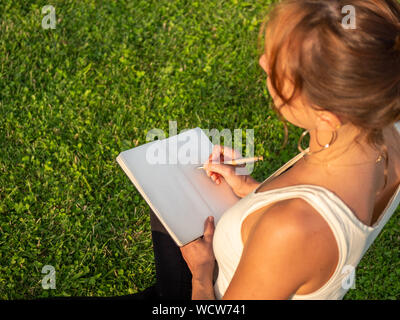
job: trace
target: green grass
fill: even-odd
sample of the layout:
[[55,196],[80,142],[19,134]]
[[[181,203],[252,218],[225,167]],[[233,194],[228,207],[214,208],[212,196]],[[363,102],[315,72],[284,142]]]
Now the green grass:
[[[48,1],[20,1],[2,0],[0,6],[0,299],[10,299],[55,296],[108,296],[134,293],[154,283],[155,277],[148,207],[114,160],[119,152],[146,142],[146,133],[153,128],[160,128],[168,132],[168,121],[177,121],[178,131],[199,126],[203,128],[254,129],[256,154],[262,154],[271,160],[256,165],[253,176],[261,181],[296,154],[300,128],[289,126],[289,143],[285,149],[278,152],[284,137],[283,127],[269,106],[270,99],[265,88],[265,77],[259,67],[256,43],[258,28],[270,1],[168,1],[164,0],[72,1],[53,0],[51,4],[56,8],[57,24],[55,30],[43,30],[41,9]],[[349,292],[346,298],[357,299],[400,298],[399,215],[397,211],[362,261],[356,273],[356,289]],[[47,264],[56,267],[56,290],[43,290],[41,268]]]

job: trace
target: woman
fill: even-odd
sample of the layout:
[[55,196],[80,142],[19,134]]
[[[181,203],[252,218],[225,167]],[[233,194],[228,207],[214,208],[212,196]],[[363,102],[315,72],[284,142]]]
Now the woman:
[[[181,248],[182,255],[188,266],[192,276],[182,267],[181,277],[186,279],[185,293],[189,291],[191,279],[191,299],[342,299],[350,286],[345,285],[349,270],[353,270],[395,210],[400,201],[400,121],[400,91],[400,7],[396,0],[353,0],[344,2],[339,0],[286,0],[276,6],[260,31],[265,33],[265,50],[259,61],[268,76],[267,85],[280,117],[305,130],[299,140],[300,153],[260,185],[249,176],[237,176],[231,167],[213,162],[222,158],[231,158],[238,155],[232,150],[218,146],[214,149],[206,168],[208,174],[218,185],[223,178],[242,199],[224,214],[215,228],[212,220],[206,220],[204,237]],[[356,29],[344,29],[342,9],[346,4],[355,7]],[[161,277],[162,254],[160,249],[155,255],[159,262],[157,274]],[[304,151],[301,141],[307,133],[310,137],[309,147]],[[218,267],[218,279],[213,283],[216,259]],[[169,279],[177,285],[184,282]],[[152,214],[153,227],[157,224]]]

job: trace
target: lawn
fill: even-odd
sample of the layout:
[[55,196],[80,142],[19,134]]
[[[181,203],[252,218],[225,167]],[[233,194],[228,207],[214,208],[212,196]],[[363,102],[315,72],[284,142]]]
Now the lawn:
[[[154,283],[155,277],[148,207],[115,160],[120,152],[146,142],[146,134],[150,129],[159,128],[168,132],[169,121],[177,121],[178,131],[194,127],[224,129],[254,129],[255,152],[269,159],[257,165],[252,176],[261,181],[298,153],[297,142],[302,130],[289,124],[289,144],[280,151],[284,136],[283,126],[270,107],[271,100],[265,88],[265,76],[258,65],[257,34],[266,10],[272,1],[206,0],[199,1],[135,0],[29,1],[1,0],[0,6],[0,299],[22,299],[55,296],[111,296],[135,293]],[[361,262],[356,272],[356,288],[349,291],[345,299],[400,299],[400,218],[398,209]],[[41,269],[46,265],[52,265],[56,272],[56,290],[43,290]],[[56,29],[42,29],[42,7],[48,4],[54,5],[56,16]]]

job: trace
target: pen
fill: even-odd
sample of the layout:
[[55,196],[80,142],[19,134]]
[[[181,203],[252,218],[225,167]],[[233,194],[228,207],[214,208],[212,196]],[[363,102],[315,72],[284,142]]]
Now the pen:
[[[233,165],[238,165],[250,163],[260,161],[264,160],[263,159],[262,155],[258,157],[253,157],[236,159],[225,161],[218,164],[222,164]],[[200,166],[196,168],[199,169],[204,169],[204,166]]]

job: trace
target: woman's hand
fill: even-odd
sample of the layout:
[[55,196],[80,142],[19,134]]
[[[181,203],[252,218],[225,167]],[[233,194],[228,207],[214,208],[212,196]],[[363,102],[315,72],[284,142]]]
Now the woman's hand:
[[[260,183],[253,179],[249,174],[245,175],[240,175],[236,174],[236,167],[231,165],[221,164],[221,162],[241,158],[240,153],[232,149],[227,147],[223,147],[219,145],[215,145],[211,154],[208,160],[204,165],[207,174],[216,184],[220,184],[223,177],[235,194],[240,197],[244,197],[258,186]],[[240,169],[245,170],[245,167]]]
[[192,274],[193,280],[197,280],[204,281],[202,280],[212,281],[215,264],[215,258],[212,245],[215,226],[214,225],[214,218],[211,216],[206,219],[204,227],[204,233],[203,237],[192,242],[180,248],[184,259],[186,262]]

